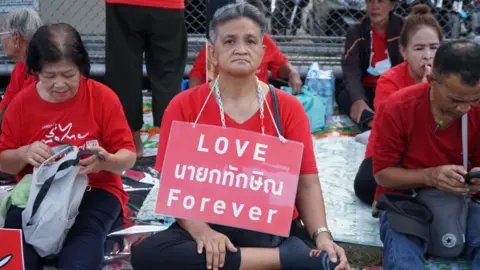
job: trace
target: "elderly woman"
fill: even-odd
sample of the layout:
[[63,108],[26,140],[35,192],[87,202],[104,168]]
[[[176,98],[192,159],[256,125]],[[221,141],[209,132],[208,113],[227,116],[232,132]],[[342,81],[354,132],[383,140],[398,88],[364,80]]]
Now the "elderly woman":
[[[314,251],[303,241],[296,237],[284,238],[269,234],[206,223],[195,220],[179,219],[167,229],[146,239],[132,250],[132,266],[140,270],[164,268],[169,269],[277,269],[290,268],[313,269],[349,269],[348,263],[343,249],[334,243],[327,227],[324,204],[312,144],[308,119],[301,105],[295,97],[277,90],[278,94],[278,105],[283,133],[287,139],[303,143],[304,147],[296,199],[296,207],[306,227],[311,242],[318,250]],[[277,135],[274,120],[267,111],[274,106],[269,86],[257,79],[255,73],[261,62],[265,51],[262,41],[266,24],[264,14],[250,4],[240,3],[225,6],[217,10],[211,23],[210,41],[214,46],[209,50],[220,73],[216,80],[217,84],[207,83],[177,95],[167,108],[162,124],[158,155],[155,168],[161,172],[167,143],[171,127],[173,121],[194,122],[199,115],[198,123],[221,126],[224,118],[224,124],[228,127],[273,135]],[[317,256],[311,256],[312,252],[317,252]]]
[[[295,93],[299,92],[302,86],[302,82],[299,74],[282,53],[271,37],[265,34],[263,40],[263,44],[265,47],[265,52],[260,65],[256,72],[259,79],[267,84],[269,80],[269,70],[271,73],[273,78],[288,78],[288,83]],[[218,72],[211,63],[212,59],[211,55],[207,58],[207,51],[206,46],[198,53],[189,76],[190,87],[192,88],[208,81],[212,81],[218,73]],[[261,0],[245,0],[245,2],[253,5],[265,14],[269,11],[268,10]]]
[[[127,195],[124,191],[120,175],[124,170],[133,166],[136,159],[134,142],[119,100],[115,93],[103,84],[88,78],[90,67],[89,58],[78,32],[69,24],[51,24],[40,27],[31,40],[28,49],[27,62],[28,70],[40,79],[21,91],[11,103],[4,117],[0,139],[0,170],[17,175],[18,180],[32,172],[32,167],[37,167],[53,155],[51,148],[59,142],[72,144],[82,149],[89,148],[105,156],[105,161],[93,156],[80,160],[80,173],[89,176],[89,187],[85,193],[74,224],[69,232],[61,252],[58,256],[57,269],[99,269],[103,261],[104,242],[115,221],[120,220],[125,210]],[[41,269],[42,260],[31,245],[23,243],[25,269]],[[23,209],[11,206],[7,213],[4,227],[22,229],[21,214]]]
[[370,129],[373,116],[373,102],[375,95],[375,90],[379,76],[390,68],[399,64],[403,61],[399,51],[399,45],[398,41],[403,22],[402,18],[394,14],[392,10],[395,8],[396,0],[367,0],[367,16],[358,24],[354,25],[348,30],[345,42],[345,49],[344,56],[342,60],[343,80],[343,87],[338,88],[335,94],[336,101],[341,111],[349,115],[351,119],[359,125],[361,129]]
[[35,10],[28,8],[19,8],[7,14],[5,21],[2,27],[1,41],[5,54],[17,62],[12,71],[9,84],[6,89],[4,96],[0,104],[0,123],[1,123],[5,109],[9,104],[17,93],[34,82],[33,76],[27,74],[27,68],[25,64],[26,55],[28,44],[33,35],[42,24],[42,22],[39,16]]
[[[411,13],[405,20],[400,36],[400,50],[405,61],[387,71],[379,78],[376,89],[376,95],[374,101],[374,107],[376,111],[384,101],[391,95],[401,89],[418,83],[427,81],[427,76],[430,72],[433,61],[436,51],[443,39],[442,28],[433,16],[429,7],[423,4],[418,4],[412,8]],[[354,189],[357,197],[367,204],[371,205],[374,200],[374,196],[377,186],[373,175],[372,160],[372,154],[375,146],[374,135],[375,130],[372,129],[364,160],[360,167],[354,182]]]

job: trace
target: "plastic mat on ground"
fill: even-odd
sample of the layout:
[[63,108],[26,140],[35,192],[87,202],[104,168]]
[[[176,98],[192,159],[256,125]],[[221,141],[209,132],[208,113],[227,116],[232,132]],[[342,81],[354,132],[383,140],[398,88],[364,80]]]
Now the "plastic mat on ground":
[[170,224],[174,222],[175,220],[174,218],[161,215],[155,213],[155,209],[157,197],[158,196],[159,186],[160,185],[156,184],[147,196],[137,216],[137,220],[140,222],[163,222],[166,224]]
[[320,179],[322,185],[329,228],[331,228],[333,234],[338,241],[375,246],[382,246],[378,233],[378,220],[371,216],[371,207],[359,202],[354,193],[353,188],[353,180],[357,172],[358,168],[364,157],[365,150],[365,146],[356,142],[353,137],[337,136],[331,136],[314,140],[314,147]]

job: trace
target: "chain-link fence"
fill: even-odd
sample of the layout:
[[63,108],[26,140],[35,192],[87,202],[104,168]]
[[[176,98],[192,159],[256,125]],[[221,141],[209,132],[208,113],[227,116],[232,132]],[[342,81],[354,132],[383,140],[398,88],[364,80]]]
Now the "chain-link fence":
[[[350,25],[362,19],[366,14],[366,7],[365,0],[262,0],[266,8],[269,21],[269,32],[274,38],[281,49],[297,67],[306,65],[314,61],[318,61],[327,66],[338,66],[343,49],[343,42],[346,31]],[[66,22],[71,24],[81,32],[92,56],[93,63],[103,63],[105,24],[105,5],[103,0],[0,0],[0,12],[4,13],[20,6],[30,6],[39,11],[40,15],[45,22]],[[479,29],[478,17],[480,8],[479,0],[422,0],[430,5],[434,14],[443,28],[447,38],[454,39],[477,34]],[[206,0],[185,0],[186,23],[189,36],[189,63],[192,63],[197,53],[205,42],[206,22]],[[410,12],[413,0],[399,0],[395,8],[395,12],[400,15],[405,16]]]

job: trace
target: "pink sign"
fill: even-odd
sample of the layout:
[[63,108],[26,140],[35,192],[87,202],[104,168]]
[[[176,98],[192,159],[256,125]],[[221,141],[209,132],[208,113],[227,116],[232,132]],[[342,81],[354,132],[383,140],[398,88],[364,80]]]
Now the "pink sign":
[[2,244],[0,244],[0,269],[5,270],[20,270],[24,269],[23,252],[22,231],[15,229],[0,229],[0,239],[2,239]]
[[161,182],[156,207],[156,213],[180,218],[197,220],[284,236],[289,236],[296,195],[303,150],[303,144],[293,141],[281,142],[279,138],[250,131],[197,124],[194,128],[192,123],[173,121],[165,155],[161,178]]

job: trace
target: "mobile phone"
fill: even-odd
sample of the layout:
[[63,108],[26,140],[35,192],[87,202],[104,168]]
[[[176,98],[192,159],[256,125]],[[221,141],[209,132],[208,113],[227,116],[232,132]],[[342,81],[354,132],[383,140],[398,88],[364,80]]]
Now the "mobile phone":
[[464,176],[465,183],[470,184],[471,184],[471,179],[476,178],[480,178],[480,171],[471,171]]

